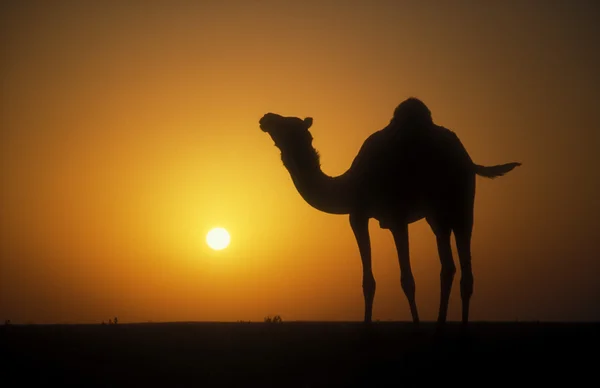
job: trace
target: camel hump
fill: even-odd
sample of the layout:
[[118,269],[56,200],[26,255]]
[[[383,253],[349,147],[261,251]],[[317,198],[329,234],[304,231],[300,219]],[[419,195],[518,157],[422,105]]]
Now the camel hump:
[[410,125],[427,126],[433,123],[431,112],[427,105],[419,99],[414,97],[410,97],[402,102],[395,108],[392,121],[401,126]]
[[392,119],[389,125],[382,129],[371,134],[364,142],[354,160],[351,166],[357,166],[369,162],[374,157],[391,152],[397,152],[402,153],[411,148],[421,146],[423,142],[431,144],[436,143],[447,147],[459,139],[454,132],[444,127],[433,124],[429,125],[409,125],[406,121],[404,126]]

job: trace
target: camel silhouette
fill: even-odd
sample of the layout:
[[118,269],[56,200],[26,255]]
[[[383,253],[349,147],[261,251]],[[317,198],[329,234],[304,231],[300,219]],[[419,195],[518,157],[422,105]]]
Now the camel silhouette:
[[410,264],[409,253],[408,224],[425,218],[435,235],[441,267],[441,293],[437,323],[443,326],[446,321],[450,293],[456,269],[451,250],[451,234],[454,232],[461,271],[460,287],[462,306],[462,323],[467,325],[469,318],[469,305],[473,290],[473,276],[471,262],[471,240],[473,221],[476,175],[493,178],[501,176],[522,164],[513,163],[491,166],[476,165],[454,132],[433,123],[430,110],[421,100],[411,97],[398,105],[388,126],[370,135],[363,144],[349,169],[340,176],[330,177],[321,170],[319,154],[312,146],[313,138],[309,130],[313,122],[312,118],[285,117],[274,113],[267,113],[259,121],[260,129],[269,134],[281,153],[281,159],[299,193],[307,203],[316,209],[330,214],[349,215],[349,221],[358,245],[363,268],[364,322],[371,323],[376,284],[372,271],[370,238],[368,224],[370,218],[378,219],[381,227],[391,231],[396,246],[401,274],[401,286],[408,300],[413,322],[418,325],[419,317],[415,300],[415,283]]

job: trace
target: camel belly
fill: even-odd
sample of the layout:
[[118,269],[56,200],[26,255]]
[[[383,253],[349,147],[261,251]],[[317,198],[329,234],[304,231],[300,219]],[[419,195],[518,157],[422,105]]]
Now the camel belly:
[[426,211],[425,207],[415,203],[412,206],[408,207],[406,203],[394,203],[389,205],[377,206],[373,206],[369,212],[370,217],[376,219],[382,229],[389,229],[399,224],[410,224],[426,217],[428,212]]
[[364,192],[359,203],[366,213],[371,217],[379,221],[381,229],[389,229],[400,223],[409,224],[436,214],[441,211],[445,213],[447,209],[456,208],[464,195],[461,185],[455,185],[454,179],[443,179],[436,181],[428,179],[422,175],[418,178],[413,175],[412,179],[392,180],[386,180],[382,182],[372,181],[369,190]]

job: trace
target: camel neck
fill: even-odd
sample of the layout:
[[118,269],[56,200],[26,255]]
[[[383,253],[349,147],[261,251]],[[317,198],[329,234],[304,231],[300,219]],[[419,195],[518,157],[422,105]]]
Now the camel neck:
[[323,212],[331,214],[349,214],[351,210],[351,194],[352,192],[348,172],[336,177],[329,176],[323,172],[320,165],[318,152],[311,146],[310,149],[294,152],[293,155],[282,152],[282,160],[291,177],[296,188],[305,201],[314,208]]

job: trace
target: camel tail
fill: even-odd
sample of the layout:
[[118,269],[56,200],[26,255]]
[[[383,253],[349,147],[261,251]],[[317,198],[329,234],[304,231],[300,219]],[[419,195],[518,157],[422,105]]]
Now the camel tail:
[[522,163],[514,162],[500,165],[490,166],[475,165],[475,170],[476,174],[488,178],[494,178],[502,176],[512,170],[516,167],[521,166]]

